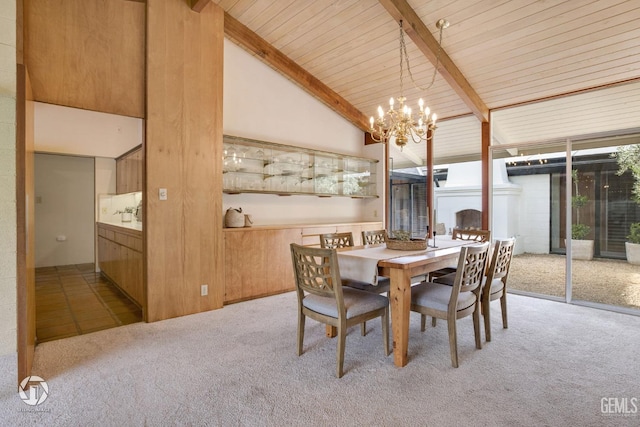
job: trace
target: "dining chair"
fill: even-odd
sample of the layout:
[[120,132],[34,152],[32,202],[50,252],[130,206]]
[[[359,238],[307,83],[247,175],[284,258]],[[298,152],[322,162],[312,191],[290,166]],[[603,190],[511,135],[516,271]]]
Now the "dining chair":
[[447,320],[452,366],[458,368],[457,335],[456,324],[458,319],[472,315],[476,348],[481,350],[480,327],[479,323],[480,297],[481,286],[484,275],[490,243],[486,242],[477,245],[461,247],[455,279],[453,286],[430,282],[423,282],[411,288],[411,310],[421,314],[421,332],[425,330],[426,317],[430,316],[436,319],[442,319]]
[[471,229],[454,228],[452,232],[452,240],[462,240],[475,241],[481,243],[490,241],[491,234],[489,230]]
[[515,242],[515,237],[510,239],[496,240],[492,258],[486,276],[486,280],[482,288],[481,297],[481,312],[484,318],[485,338],[487,342],[491,341],[490,310],[490,302],[495,300],[500,299],[503,328],[508,329],[507,312],[507,281],[509,272],[510,264],[513,254]]
[[343,377],[344,352],[347,328],[377,317],[381,317],[383,341],[385,355],[389,356],[389,302],[387,297],[342,286],[342,282],[340,278],[337,254],[335,249],[314,248],[302,246],[292,243],[290,246],[295,277],[298,305],[297,354],[301,356],[303,352],[304,330],[306,317],[337,328],[338,339],[337,348],[337,378]]
[[[319,235],[321,248],[335,249],[354,246],[353,234],[350,232],[345,232],[341,233],[327,233]],[[343,279],[343,285],[356,289],[377,294],[388,293],[390,289],[390,279],[385,277],[377,277],[377,285],[348,279]],[[361,335],[366,336],[366,322],[362,322],[361,327]]]
[[[490,314],[489,302],[499,299],[501,300],[501,308],[503,324],[503,328],[508,328],[506,298],[506,292],[508,273],[515,243],[515,238],[503,240],[495,240],[493,253],[490,259],[482,287],[480,303],[485,326],[485,337],[486,341],[491,341]],[[435,278],[433,282],[450,286],[454,283],[456,272]],[[432,323],[435,327],[435,318]]]
[[[453,228],[451,240],[458,240],[473,241],[481,243],[490,242],[491,231],[487,230],[465,229],[459,228]],[[451,274],[456,272],[456,266],[449,266],[429,273],[429,281],[434,281],[435,278],[446,275]]]
[[341,233],[327,233],[319,235],[321,248],[336,249],[338,248],[354,246],[353,234],[350,232],[343,232]]
[[362,244],[365,245],[381,244],[386,242],[386,234],[387,236],[386,230],[382,229],[380,230],[376,230],[362,231]]

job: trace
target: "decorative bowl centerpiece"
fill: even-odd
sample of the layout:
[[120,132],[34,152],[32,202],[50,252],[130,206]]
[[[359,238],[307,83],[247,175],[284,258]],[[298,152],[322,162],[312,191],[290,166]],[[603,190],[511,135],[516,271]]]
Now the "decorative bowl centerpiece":
[[410,239],[410,232],[402,230],[395,230],[392,232],[393,238],[386,238],[386,245],[388,249],[397,250],[425,250],[427,247],[427,243],[428,243],[426,239]]

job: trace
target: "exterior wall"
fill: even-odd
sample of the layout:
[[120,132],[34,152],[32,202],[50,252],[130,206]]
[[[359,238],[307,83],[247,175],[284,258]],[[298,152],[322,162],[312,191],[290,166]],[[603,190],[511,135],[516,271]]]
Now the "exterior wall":
[[[377,144],[365,151],[363,132],[296,85],[226,38],[224,44],[224,107],[223,130],[226,134],[351,155],[380,159],[384,156],[382,144]],[[230,195],[224,194],[223,199],[223,209],[242,207],[244,212],[252,214],[255,225],[308,223],[313,222],[343,222],[369,220],[381,220],[384,198],[362,200],[345,197],[320,198],[313,196],[280,197],[276,195],[246,194]],[[377,171],[379,183],[378,194],[382,195],[383,163],[379,162]]]
[[[481,161],[453,164],[449,166],[446,182],[440,187],[435,189],[434,193],[437,223],[444,223],[447,231],[456,226],[456,212],[467,209],[482,210],[480,176],[481,178]],[[495,160],[493,164],[493,194],[492,209],[493,215],[491,228],[492,232],[492,239],[502,239],[518,235],[520,223],[517,210],[520,200],[525,195],[520,186],[510,182],[506,172],[506,168],[503,160]]]
[[15,353],[17,349],[16,332],[16,319],[17,297],[16,293],[17,273],[17,262],[16,247],[17,243],[16,198],[16,16],[16,2],[12,0],[0,2],[0,61],[0,245],[0,355]]
[[516,251],[518,253],[526,252],[529,253],[544,254],[549,253],[550,219],[551,214],[550,209],[550,179],[548,174],[543,175],[513,176],[509,179],[514,183],[520,185],[522,189],[522,196],[517,207],[517,213],[520,225],[516,236],[518,240]]
[[[492,239],[500,239],[516,237],[515,253],[549,253],[550,219],[550,190],[549,175],[507,176],[503,160],[494,161],[492,213],[491,223]],[[444,223],[447,229],[455,227],[456,212],[465,209],[481,210],[481,187],[474,184],[475,171],[479,168],[480,162],[451,165],[445,185],[435,189],[436,220],[440,223]]]

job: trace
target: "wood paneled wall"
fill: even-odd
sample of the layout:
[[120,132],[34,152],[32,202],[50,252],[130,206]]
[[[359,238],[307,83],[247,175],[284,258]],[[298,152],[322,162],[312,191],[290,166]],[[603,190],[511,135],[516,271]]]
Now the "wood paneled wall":
[[[147,321],[155,321],[222,307],[224,292],[224,266],[222,224],[222,98],[224,18],[222,9],[211,3],[199,13],[192,10],[185,0],[147,0],[147,114],[145,152],[146,157],[145,238],[147,297]],[[167,188],[167,201],[159,200],[159,188]],[[208,284],[209,296],[200,296],[201,284]]]
[[35,195],[34,182],[34,112],[33,97],[28,73],[26,67],[22,64],[17,64],[16,122],[16,173],[17,271],[17,336],[18,358],[18,382],[30,374],[33,360],[36,336],[35,271],[34,204]]
[[28,66],[36,101],[90,110],[143,118],[144,114],[145,30],[145,3],[120,0],[98,1],[76,0],[25,0],[24,17],[26,31],[24,45],[25,62]]

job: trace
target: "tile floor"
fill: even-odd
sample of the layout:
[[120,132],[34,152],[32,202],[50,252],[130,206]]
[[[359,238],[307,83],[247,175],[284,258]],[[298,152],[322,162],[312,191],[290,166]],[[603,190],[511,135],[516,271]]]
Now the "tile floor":
[[119,291],[117,287],[94,271],[94,264],[83,264],[63,266],[36,268],[36,334],[38,343],[74,336],[142,321],[142,310]]

